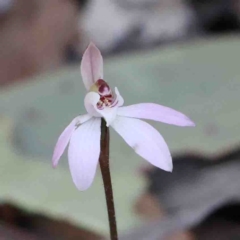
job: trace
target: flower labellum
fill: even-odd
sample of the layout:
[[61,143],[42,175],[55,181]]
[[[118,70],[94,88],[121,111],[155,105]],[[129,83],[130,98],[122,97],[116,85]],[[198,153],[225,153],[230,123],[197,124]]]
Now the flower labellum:
[[183,127],[188,126],[196,126],[186,115],[167,107],[152,103],[143,103],[122,107],[124,101],[117,88],[111,89],[103,77],[103,60],[99,49],[92,43],[90,43],[83,56],[81,64],[81,73],[84,84],[88,92],[85,97],[84,102],[87,114],[76,117],[72,121],[65,129],[60,136],[55,147],[52,162],[54,167],[56,167],[61,156],[69,143],[68,153],[69,165],[73,181],[79,190],[86,190],[92,184],[96,170],[100,153],[101,118],[104,118],[108,127],[111,126],[124,139],[127,144],[135,150],[135,152],[155,166],[167,171],[172,171],[172,160],[170,152],[166,143],[160,133],[150,125],[139,119],[145,119],[157,121],[175,125]]

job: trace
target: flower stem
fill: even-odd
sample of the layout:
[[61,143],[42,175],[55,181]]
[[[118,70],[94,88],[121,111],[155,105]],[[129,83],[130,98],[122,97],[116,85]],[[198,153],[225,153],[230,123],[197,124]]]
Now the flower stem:
[[118,236],[117,229],[115,212],[114,203],[113,193],[111,179],[109,164],[109,137],[110,139],[109,133],[109,129],[106,125],[106,123],[104,119],[102,119],[101,126],[101,151],[99,160],[101,169],[104,186],[107,206],[109,223],[111,240],[118,240]]

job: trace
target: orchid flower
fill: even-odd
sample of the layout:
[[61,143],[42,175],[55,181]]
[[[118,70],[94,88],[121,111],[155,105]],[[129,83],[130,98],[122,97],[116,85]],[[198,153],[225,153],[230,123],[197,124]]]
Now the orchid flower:
[[87,114],[78,116],[67,126],[60,136],[55,147],[52,162],[54,167],[56,167],[61,156],[69,142],[68,154],[69,166],[73,181],[76,186],[79,190],[86,190],[92,183],[95,175],[100,153],[101,118],[105,119],[107,127],[111,126],[125,141],[131,147],[143,158],[155,166],[166,171],[172,171],[172,160],[170,152],[166,143],[160,133],[149,124],[139,119],[145,119],[157,121],[184,127],[187,126],[194,126],[194,123],[185,115],[177,111],[167,107],[152,103],[143,103],[122,107],[124,101],[117,88],[113,91],[103,77],[103,59],[99,50],[93,43],[90,43],[83,56],[81,64],[81,73],[83,81],[87,91],[84,102]]

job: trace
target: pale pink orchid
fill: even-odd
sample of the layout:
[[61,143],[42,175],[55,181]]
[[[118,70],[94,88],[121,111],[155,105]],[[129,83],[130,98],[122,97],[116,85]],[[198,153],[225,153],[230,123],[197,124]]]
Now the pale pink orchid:
[[127,144],[135,150],[135,152],[155,166],[167,171],[172,171],[172,160],[170,152],[166,143],[160,133],[150,125],[138,118],[158,121],[183,127],[196,125],[186,116],[177,111],[167,107],[152,103],[143,103],[122,107],[124,101],[117,88],[112,91],[107,82],[103,80],[103,59],[99,50],[93,43],[90,43],[83,56],[81,64],[81,73],[84,84],[88,92],[85,97],[84,102],[87,114],[78,116],[67,126],[60,136],[55,147],[52,162],[54,167],[56,167],[61,156],[69,142],[68,154],[69,166],[73,181],[79,190],[86,190],[92,183],[95,175],[100,153],[101,118],[105,119],[107,126],[111,126],[124,139]]

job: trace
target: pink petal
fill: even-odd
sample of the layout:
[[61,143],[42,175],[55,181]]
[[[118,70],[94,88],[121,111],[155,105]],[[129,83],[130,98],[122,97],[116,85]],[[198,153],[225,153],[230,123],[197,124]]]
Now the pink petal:
[[92,183],[94,178],[99,157],[100,153],[100,130],[101,118],[92,118],[92,119],[80,126],[73,134],[71,138],[68,151],[69,165],[73,181],[77,188],[82,191],[90,187]]
[[163,122],[169,124],[171,124],[184,127],[187,126],[195,126],[194,122],[191,120],[185,115],[173,109],[167,107],[152,103],[139,103],[141,104],[137,104],[119,108],[117,114],[120,116],[124,116],[129,117],[146,119]]
[[172,171],[172,159],[168,147],[163,138],[157,130],[147,123],[138,119],[129,118],[125,117],[117,117],[115,121],[112,123],[112,127],[119,133],[129,146],[130,145],[135,151],[135,152],[155,166],[160,168],[166,171]]
[[89,90],[92,85],[99,79],[102,79],[103,77],[103,59],[101,54],[98,48],[92,43],[90,43],[88,47],[84,53],[82,58],[81,67],[81,72],[83,81],[87,90]]
[[89,120],[92,117],[88,114],[80,116],[79,116],[73,119],[71,123],[66,127],[59,137],[57,143],[56,143],[53,155],[52,160],[53,167],[56,167],[60,158],[62,155],[73,133],[76,127],[76,124],[81,124]]

